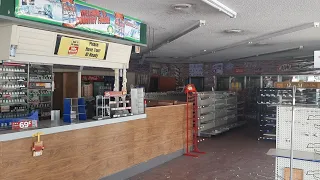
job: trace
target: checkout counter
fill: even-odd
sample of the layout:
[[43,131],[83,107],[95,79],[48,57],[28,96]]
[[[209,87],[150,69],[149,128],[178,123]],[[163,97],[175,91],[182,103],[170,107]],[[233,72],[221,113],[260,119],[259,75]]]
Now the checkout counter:
[[[17,130],[0,130],[0,180],[7,180],[41,179],[66,180],[125,179],[183,154],[186,135],[186,104],[164,104],[168,106],[147,107],[144,114],[100,120],[89,120],[73,124],[53,123],[49,120],[39,121],[37,129]],[[132,47],[124,45],[60,33],[30,28],[17,25],[4,25],[0,27],[4,46],[9,47],[0,49],[0,58],[11,62],[66,65],[79,66],[78,76],[73,76],[76,80],[68,79],[76,82],[71,93],[79,98],[81,94],[81,71],[84,66],[103,68],[111,68],[115,70],[115,75],[119,75],[120,69],[123,73],[123,83],[126,84],[125,72],[128,67]],[[67,52],[57,39],[70,38],[74,41],[79,41],[100,46],[108,52],[103,55],[98,55],[103,59],[94,59],[75,56],[71,57],[63,53],[59,53],[59,48]],[[42,149],[33,148],[38,141],[43,143]],[[10,52],[10,45],[15,48],[11,55],[5,52]],[[33,156],[35,151],[42,151],[41,155]],[[124,85],[122,90],[115,88],[115,91],[127,91]],[[43,134],[37,138],[32,136]],[[54,50],[58,50],[55,55]],[[157,159],[155,164],[154,159]]]
[[[1,170],[0,175],[0,179],[4,180],[15,179],[60,179],[95,180],[103,178],[108,179],[115,179],[111,176],[115,174],[122,179],[124,179],[139,173],[139,170],[133,171],[139,167],[145,170],[154,167],[147,162],[157,158],[162,158],[159,162],[163,163],[170,160],[169,156],[173,158],[182,155],[185,144],[186,104],[148,107],[145,114],[97,121],[92,121],[75,124],[51,126],[50,122],[40,122],[40,126],[38,129],[15,132],[1,132],[0,137]],[[33,144],[37,139],[31,136],[38,132],[42,132],[41,141],[43,141],[44,147],[42,156],[37,157],[33,157],[31,149]],[[191,144],[192,138],[189,139]]]

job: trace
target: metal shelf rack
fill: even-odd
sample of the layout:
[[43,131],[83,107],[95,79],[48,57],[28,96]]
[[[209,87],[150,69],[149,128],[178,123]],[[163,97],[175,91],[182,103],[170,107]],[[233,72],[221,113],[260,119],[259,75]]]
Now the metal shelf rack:
[[237,97],[234,93],[230,93],[225,91],[212,91],[210,92],[205,92],[197,93],[198,114],[199,124],[199,130],[198,135],[206,137],[219,134],[244,124],[244,121],[238,121],[237,112],[238,111],[237,106]]
[[43,120],[50,119],[52,107],[52,97],[53,93],[52,93],[53,71],[53,66],[51,65],[47,65],[29,64],[29,71],[28,75],[29,79],[28,84],[29,84],[28,89],[28,96],[29,110],[30,112],[36,110],[38,111],[39,115],[39,120]]
[[[276,132],[277,116],[276,107],[279,105],[293,105],[293,93],[292,89],[284,88],[262,88],[258,90],[257,96],[258,112],[258,120],[260,128],[259,131],[259,135],[258,140],[276,140]],[[320,89],[304,88],[298,88],[295,94],[295,104],[299,105],[308,106],[320,106]]]

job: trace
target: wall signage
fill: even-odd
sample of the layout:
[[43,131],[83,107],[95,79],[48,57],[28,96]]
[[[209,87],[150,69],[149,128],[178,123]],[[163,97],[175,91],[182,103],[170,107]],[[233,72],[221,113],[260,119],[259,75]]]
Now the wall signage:
[[202,77],[203,75],[203,68],[204,68],[203,64],[189,64],[189,76],[192,77]]
[[93,32],[101,34],[115,37],[128,40],[134,42],[140,43],[140,35],[141,21],[122,14],[118,13],[96,6],[89,4],[79,0],[16,0],[15,17],[55,25],[76,29],[88,32]]
[[234,69],[234,72],[237,74],[244,73],[244,68],[240,68],[238,67]]
[[107,51],[108,45],[107,43],[98,42],[94,41],[80,39],[64,36],[58,35],[57,37],[56,46],[54,54],[56,55],[65,56],[73,56],[83,58],[88,58],[92,59],[105,60]]
[[290,71],[292,69],[292,65],[290,64],[283,64],[278,67],[278,71],[282,72],[285,71]]
[[314,51],[314,68],[320,68],[320,51]]
[[216,63],[218,64],[213,64],[212,69],[214,75],[222,75],[223,73],[223,63]]
[[104,81],[104,80],[103,76],[99,76],[89,75],[83,75],[82,77],[82,81]]

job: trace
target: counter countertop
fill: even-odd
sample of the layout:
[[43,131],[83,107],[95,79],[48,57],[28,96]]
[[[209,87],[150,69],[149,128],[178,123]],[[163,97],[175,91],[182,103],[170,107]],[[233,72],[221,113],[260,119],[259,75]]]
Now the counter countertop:
[[146,114],[140,114],[142,115],[137,115],[124,117],[116,118],[101,120],[94,120],[80,121],[79,123],[71,124],[66,124],[62,122],[53,122],[49,120],[47,121],[39,121],[39,127],[36,129],[24,130],[20,131],[8,130],[0,130],[0,142],[32,137],[32,135],[38,132],[40,132],[44,133],[44,135],[48,134],[52,134],[62,132],[81,129],[99,126],[124,122],[140,119],[142,119],[146,118]]

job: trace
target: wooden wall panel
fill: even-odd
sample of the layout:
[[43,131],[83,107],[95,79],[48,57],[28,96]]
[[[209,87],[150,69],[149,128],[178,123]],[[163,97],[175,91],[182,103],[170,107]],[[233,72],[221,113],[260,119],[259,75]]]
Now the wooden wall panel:
[[63,92],[63,73],[57,72],[55,72],[54,75],[54,86],[55,88],[53,94],[53,100],[54,98],[53,105],[53,109],[55,110],[59,110],[60,108],[60,117],[62,117],[63,109],[62,111],[63,103],[63,97],[64,99]]
[[[77,98],[78,96],[78,72],[66,72],[68,73],[63,73],[63,97],[66,98]],[[79,83],[81,83],[80,81]]]
[[158,91],[162,92],[171,91],[175,91],[176,89],[176,81],[175,77],[159,77],[158,90]]
[[59,179],[68,180],[96,180],[123,170],[161,155],[169,154],[184,148],[186,134],[185,123],[186,105],[175,105],[150,108],[146,109],[147,118],[133,121],[102,126],[41,136],[45,146],[44,154],[39,157],[32,157],[31,147],[36,138],[28,138],[4,142],[0,142],[0,180],[14,180],[37,179],[55,180]]

